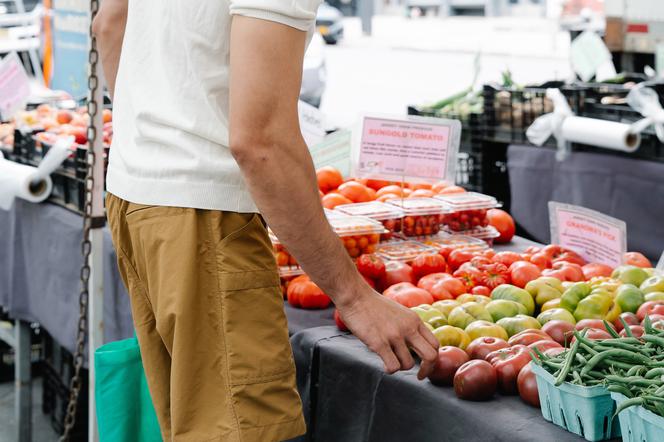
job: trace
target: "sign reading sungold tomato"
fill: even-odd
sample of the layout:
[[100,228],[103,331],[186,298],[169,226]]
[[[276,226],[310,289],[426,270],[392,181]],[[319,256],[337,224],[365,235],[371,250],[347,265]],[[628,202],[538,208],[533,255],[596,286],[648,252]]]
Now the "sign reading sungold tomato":
[[394,181],[432,181],[447,180],[453,182],[455,177],[456,159],[460,141],[461,126],[459,121],[435,118],[414,117],[364,116],[358,138],[354,144],[353,166],[354,174],[359,177],[382,179]]
[[627,248],[626,233],[626,226],[625,222],[586,208],[554,202],[549,202],[549,209],[551,236],[551,242],[573,250],[580,254],[586,261],[606,264],[614,268],[620,266]]

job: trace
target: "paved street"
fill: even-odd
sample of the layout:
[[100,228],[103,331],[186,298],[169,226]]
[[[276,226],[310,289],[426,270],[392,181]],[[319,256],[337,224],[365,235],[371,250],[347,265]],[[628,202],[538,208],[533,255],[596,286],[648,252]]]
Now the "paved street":
[[479,51],[481,55],[478,84],[500,80],[502,71],[510,69],[516,82],[521,84],[566,78],[571,74],[567,58],[569,47],[569,35],[558,31],[556,22],[539,18],[508,18],[456,17],[446,19],[430,18],[411,19],[390,16],[374,18],[374,34],[371,38],[362,36],[359,19],[349,18],[345,20],[346,37],[336,46],[326,46],[328,73],[328,84],[321,108],[326,115],[329,127],[353,125],[361,112],[404,113],[407,105],[436,101],[468,87],[472,80],[474,60]]

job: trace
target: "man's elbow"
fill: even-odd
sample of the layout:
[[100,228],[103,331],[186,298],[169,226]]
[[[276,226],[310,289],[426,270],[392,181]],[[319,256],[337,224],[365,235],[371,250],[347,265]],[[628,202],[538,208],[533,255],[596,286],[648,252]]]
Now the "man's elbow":
[[272,143],[266,139],[268,138],[252,136],[231,136],[229,147],[231,153],[235,160],[241,168],[254,168],[269,161],[270,159],[270,150],[269,145]]
[[92,22],[92,29],[93,33],[96,37],[101,38],[118,33],[123,33],[126,24],[127,10],[127,0],[105,0],[102,5],[99,11]]

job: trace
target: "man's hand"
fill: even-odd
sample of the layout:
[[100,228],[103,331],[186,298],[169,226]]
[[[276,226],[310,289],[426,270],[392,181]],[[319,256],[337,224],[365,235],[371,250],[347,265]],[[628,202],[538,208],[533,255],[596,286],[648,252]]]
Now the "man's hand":
[[432,373],[437,356],[438,342],[416,313],[371,290],[366,294],[362,294],[350,305],[338,307],[345,325],[363,342],[383,359],[386,372],[393,373],[399,370],[409,370],[415,365],[408,347],[412,348],[419,356],[422,361],[418,374],[418,379],[423,379]]
[[333,299],[350,329],[374,351],[381,356],[389,372],[412,368],[414,363],[407,348],[411,347],[425,360],[419,376],[427,375],[436,356],[437,341],[414,313],[373,291],[359,274],[337,235],[332,231],[321,206],[313,163],[299,127],[297,103],[300,90],[306,33],[279,23],[243,16],[234,16],[231,31],[230,68],[230,149],[240,168],[251,195],[273,231],[316,284]]

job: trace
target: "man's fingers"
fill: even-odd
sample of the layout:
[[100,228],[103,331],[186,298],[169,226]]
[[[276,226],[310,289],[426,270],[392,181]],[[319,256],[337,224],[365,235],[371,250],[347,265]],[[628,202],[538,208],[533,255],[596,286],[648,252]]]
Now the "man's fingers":
[[403,340],[398,340],[397,342],[392,344],[392,347],[399,360],[401,370],[409,370],[416,364],[406,344]]
[[392,349],[390,345],[386,344],[376,351],[383,361],[384,363],[386,373],[392,374],[396,372],[400,369],[401,365],[397,357]]
[[428,376],[432,371],[438,355],[437,346],[438,348],[438,342],[436,341],[435,349],[426,338],[426,335],[417,333],[409,339],[409,342],[414,351],[418,354],[422,361],[418,374],[418,378],[421,380]]
[[420,335],[424,337],[431,345],[436,351],[439,347],[439,342],[430,330],[425,326],[423,322],[421,322],[419,326],[419,331]]

